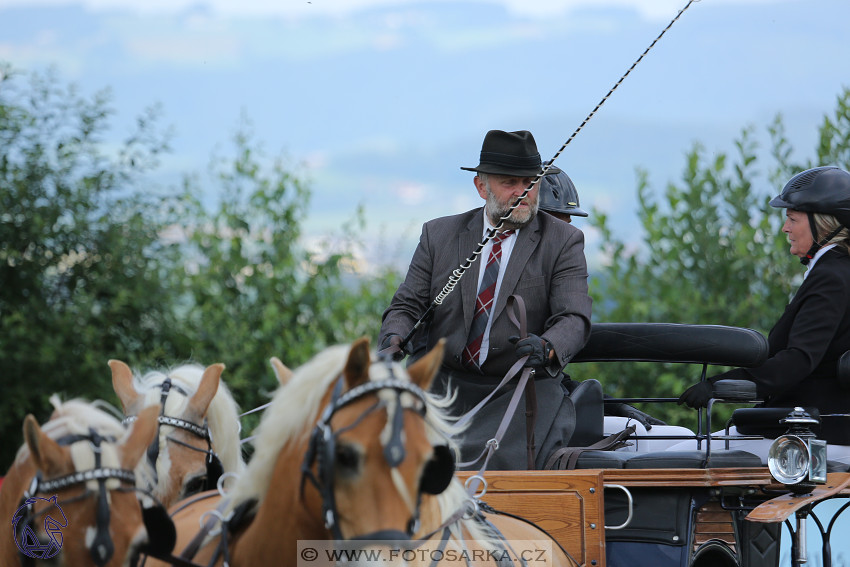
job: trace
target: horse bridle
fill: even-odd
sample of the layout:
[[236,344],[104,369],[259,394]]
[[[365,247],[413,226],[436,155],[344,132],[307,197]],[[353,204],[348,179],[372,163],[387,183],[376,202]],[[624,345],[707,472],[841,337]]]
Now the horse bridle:
[[[384,447],[383,456],[391,468],[397,468],[404,460],[406,453],[402,439],[404,409],[411,409],[401,405],[401,393],[410,393],[420,402],[415,409],[424,419],[427,405],[425,392],[415,384],[396,378],[392,370],[392,361],[385,359],[391,378],[367,382],[342,393],[344,377],[340,375],[335,384],[331,399],[311,434],[309,446],[302,464],[301,492],[303,497],[305,480],[309,479],[319,492],[322,499],[322,512],[325,525],[336,541],[345,541],[339,525],[334,492],[334,464],[337,434],[357,426],[368,414],[385,405],[379,402],[370,407],[350,425],[338,432],[333,431],[330,421],[337,411],[368,394],[382,390],[395,391],[398,409],[393,414],[389,439]],[[426,465],[417,496],[416,506],[406,532],[383,530],[347,539],[349,540],[410,540],[418,528],[421,493],[439,494],[447,488],[453,477],[455,469],[453,453],[447,445],[434,446],[434,457]],[[314,463],[318,469],[313,472]]]
[[[209,490],[215,488],[218,480],[223,473],[223,466],[217,455],[212,448],[212,436],[206,420],[202,426],[190,421],[179,418],[164,415],[168,395],[172,389],[188,398],[190,394],[177,385],[173,384],[171,378],[167,377],[160,386],[161,391],[160,400],[160,414],[158,418],[157,434],[153,443],[148,447],[146,455],[154,474],[154,478],[158,483],[158,475],[156,464],[160,450],[160,429],[163,424],[190,432],[199,439],[207,442],[207,450],[202,449],[169,437],[168,440],[190,449],[207,454],[206,464],[207,470],[203,490]],[[134,415],[125,417],[122,422],[125,426],[134,422],[138,417]]]
[[[122,483],[129,484],[135,488],[135,473],[131,470],[107,467],[103,467],[101,461],[102,453],[101,442],[116,442],[114,437],[102,436],[90,428],[89,433],[64,436],[56,440],[59,445],[68,446],[85,441],[91,444],[95,459],[94,468],[73,473],[52,479],[44,479],[39,471],[22,497],[21,506],[27,506],[28,513],[23,517],[24,524],[32,527],[36,518],[40,513],[35,513],[31,506],[37,501],[33,497],[39,494],[52,494],[89,481],[98,481],[96,514],[96,530],[90,546],[90,554],[94,563],[101,567],[109,561],[114,553],[114,545],[109,531],[110,509],[107,494],[106,480],[116,479]],[[32,558],[21,553],[21,565],[33,565]],[[88,493],[67,502],[72,502],[87,497]]]

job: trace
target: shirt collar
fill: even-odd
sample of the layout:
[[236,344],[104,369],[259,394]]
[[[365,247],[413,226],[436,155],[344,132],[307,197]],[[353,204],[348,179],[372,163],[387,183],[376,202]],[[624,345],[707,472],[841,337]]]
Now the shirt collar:
[[808,264],[806,272],[804,274],[804,280],[809,274],[819,259],[821,257],[828,251],[838,245],[834,243],[823,247],[819,249],[817,253],[813,257]]
[[[483,210],[483,215],[484,221],[482,235],[485,236],[488,234],[488,231],[492,231],[496,229],[490,222],[486,212],[486,206]],[[512,236],[508,237],[509,238],[517,236],[521,229],[514,229],[514,232]]]

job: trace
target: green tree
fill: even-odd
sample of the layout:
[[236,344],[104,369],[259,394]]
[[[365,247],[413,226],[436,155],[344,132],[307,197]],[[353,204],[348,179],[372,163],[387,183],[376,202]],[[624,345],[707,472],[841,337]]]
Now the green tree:
[[[190,209],[184,216],[191,221],[183,226],[187,240],[183,253],[187,265],[182,275],[186,294],[183,309],[192,358],[206,364],[219,361],[227,364],[224,379],[244,409],[262,404],[277,385],[268,361],[274,355],[293,368],[326,346],[349,341],[365,335],[375,340],[380,326],[380,315],[399,281],[396,273],[387,268],[365,276],[356,264],[357,252],[364,221],[360,211],[335,235],[326,235],[313,248],[304,246],[301,223],[310,202],[310,192],[293,168],[279,158],[270,166],[250,133],[250,125],[244,121],[234,138],[233,157],[215,156],[210,171],[212,179],[203,193],[209,196],[211,185],[216,203],[211,207],[197,198],[186,200]],[[187,195],[199,195],[199,180],[187,180]],[[246,430],[255,422],[248,420]]]
[[[850,162],[850,89],[839,95],[835,114],[824,118],[815,160],[800,164],[791,162],[792,146],[786,138],[781,115],[767,128],[770,139],[769,158],[760,158],[751,127],[744,129],[735,144],[735,156],[718,153],[711,159],[698,143],[688,154],[680,183],[669,183],[660,201],[655,198],[645,171],[638,171],[638,218],[642,227],[642,246],[635,246],[615,236],[604,213],[595,209],[590,221],[602,232],[602,251],[608,259],[601,271],[590,280],[596,321],[634,321],[732,325],[752,328],[767,334],[802,276],[799,265],[789,257],[787,241],[781,230],[785,212],[770,208],[768,202],[793,173],[816,165],[835,164],[846,168]],[[686,370],[671,364],[660,370],[657,364],[624,363],[613,365],[582,365],[582,374],[600,379],[609,395],[625,397],[676,396],[700,376],[689,366]],[[692,424],[693,414],[684,409],[666,404],[651,408],[653,413],[674,423]]]
[[157,156],[167,148],[167,135],[156,128],[156,110],[148,111],[138,119],[135,130],[115,152],[105,153],[100,142],[110,115],[107,91],[85,98],[74,87],[62,88],[52,73],[31,76],[30,82],[7,66],[0,70],[0,303],[0,358],[2,365],[3,410],[0,414],[0,463],[9,464],[14,454],[21,438],[21,424],[26,413],[33,413],[43,421],[49,414],[48,396],[54,391],[68,397],[107,398],[111,388],[107,359],[142,352],[169,356],[177,337],[170,333],[175,320],[164,289],[168,274],[160,270],[164,258],[175,252],[158,237],[168,210],[161,200],[133,189],[157,163]]
[[[168,134],[159,129],[157,109],[146,111],[137,121],[135,129],[116,150],[104,143],[112,111],[105,91],[86,99],[75,87],[61,88],[54,74],[32,75],[30,83],[6,66],[0,73],[0,357],[5,362],[0,438],[16,441],[1,444],[0,468],[10,464],[21,438],[20,427],[26,412],[44,421],[49,415],[49,394],[115,401],[106,361],[119,357],[140,371],[171,366],[190,359],[201,363],[226,362],[225,380],[244,409],[261,404],[277,385],[267,360],[276,355],[293,368],[328,344],[350,341],[364,335],[376,338],[382,311],[400,279],[391,267],[363,270],[359,263],[364,215],[360,210],[335,234],[327,234],[311,248],[302,243],[302,223],[310,201],[310,190],[282,158],[270,165],[244,126],[236,136],[233,157],[214,156],[210,179],[202,183],[195,174],[185,174],[182,188],[156,194],[145,183],[167,147]],[[242,424],[249,430],[256,416]]]

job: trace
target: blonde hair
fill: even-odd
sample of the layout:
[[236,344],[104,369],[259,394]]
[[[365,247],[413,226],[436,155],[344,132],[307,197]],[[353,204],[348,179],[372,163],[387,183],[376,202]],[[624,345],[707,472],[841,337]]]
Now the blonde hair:
[[820,213],[813,213],[815,228],[819,240],[827,236],[840,227],[842,227],[840,231],[826,244],[836,244],[843,249],[846,253],[850,254],[850,229],[843,227],[836,217],[832,215]]

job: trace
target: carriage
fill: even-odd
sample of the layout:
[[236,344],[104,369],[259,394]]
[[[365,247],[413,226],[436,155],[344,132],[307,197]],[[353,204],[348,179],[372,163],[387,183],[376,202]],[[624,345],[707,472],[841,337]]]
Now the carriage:
[[[572,449],[566,470],[523,471],[487,471],[480,498],[488,507],[521,516],[537,523],[567,550],[578,566],[774,567],[779,565],[782,537],[790,538],[791,564],[833,565],[831,554],[833,540],[847,535],[840,516],[850,505],[850,473],[847,466],[832,462],[822,453],[825,444],[814,437],[821,422],[835,420],[850,438],[850,415],[816,416],[799,408],[786,411],[748,407],[758,401],[753,383],[730,379],[715,383],[715,397],[706,410],[698,410],[694,450],[606,451],[589,446]],[[696,365],[704,379],[709,365],[756,367],[767,357],[767,340],[754,330],[726,326],[655,323],[595,323],[587,346],[570,362],[570,373],[582,376],[582,363],[634,361]],[[592,429],[588,438],[602,439],[602,392],[589,389],[576,402],[577,422]],[[758,442],[767,428],[773,433],[777,467],[763,466],[761,459],[746,450],[747,442]],[[736,404],[727,423],[711,425],[713,404]],[[821,534],[820,554],[807,548],[807,528],[814,526]],[[675,402],[677,398],[634,398],[617,400],[634,404]],[[813,507],[834,498],[824,521]],[[659,438],[632,436],[633,444],[650,443]],[[840,366],[841,380],[850,380],[844,357]],[[736,425],[737,435],[728,434],[731,425]],[[461,472],[462,479],[474,476],[472,472]]]

